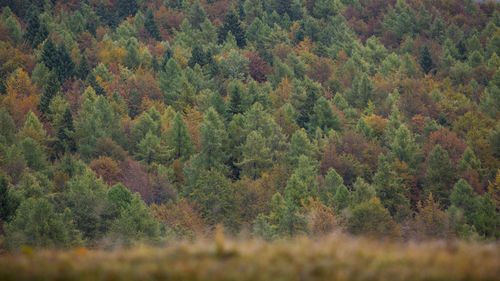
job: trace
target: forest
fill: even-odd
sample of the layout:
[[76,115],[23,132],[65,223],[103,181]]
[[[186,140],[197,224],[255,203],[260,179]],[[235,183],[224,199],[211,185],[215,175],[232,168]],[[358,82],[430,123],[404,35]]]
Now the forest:
[[295,239],[320,239],[333,234],[347,241],[366,239],[389,241],[459,241],[453,243],[495,243],[500,237],[500,5],[493,1],[451,0],[84,0],[3,0],[1,5],[0,24],[0,275],[6,280],[4,253],[19,252],[29,255],[37,249],[77,249],[85,255],[87,249],[120,249],[142,244],[159,245],[221,236],[280,244]]

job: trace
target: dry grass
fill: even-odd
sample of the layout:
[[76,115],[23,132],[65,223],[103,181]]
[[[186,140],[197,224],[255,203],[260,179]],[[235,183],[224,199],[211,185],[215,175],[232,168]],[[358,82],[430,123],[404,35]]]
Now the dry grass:
[[34,250],[26,249],[21,253],[7,254],[0,257],[0,280],[96,280],[263,280],[420,280],[500,280],[500,246],[496,244],[474,244],[462,242],[429,242],[416,244],[395,242],[384,242],[351,238],[340,234],[316,240],[301,238],[290,241],[280,241],[269,243],[254,240],[240,241],[225,241],[220,237],[213,241],[180,242],[157,248],[146,246],[112,251],[77,249],[65,251]]

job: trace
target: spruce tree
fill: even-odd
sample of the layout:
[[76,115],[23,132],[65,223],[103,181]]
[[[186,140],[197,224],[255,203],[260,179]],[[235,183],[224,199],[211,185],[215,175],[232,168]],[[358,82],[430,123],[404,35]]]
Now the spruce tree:
[[145,29],[148,31],[152,38],[158,41],[161,41],[162,39],[156,22],[154,16],[152,8],[149,8],[147,11],[146,18],[144,24]]
[[90,71],[90,70],[87,57],[85,54],[83,54],[80,63],[78,66],[78,70],[77,68],[76,73],[77,77],[83,80],[85,80],[87,77]]
[[68,106],[64,111],[61,125],[58,129],[56,136],[56,141],[55,145],[56,151],[58,155],[64,154],[66,152],[76,152],[76,144],[74,138],[74,129],[73,118],[71,110]]
[[6,222],[10,221],[10,220],[14,215],[17,208],[19,204],[18,199],[14,197],[11,191],[10,193],[9,186],[9,182],[5,176],[1,175],[0,178],[0,224]]
[[64,83],[66,80],[74,75],[75,67],[75,65],[68,50],[65,45],[64,42],[60,42],[62,43],[58,46],[57,54],[58,52],[58,62],[56,66],[55,67],[58,78],[61,83]]
[[49,37],[45,42],[42,47],[41,60],[49,70],[53,70],[58,65],[59,61],[59,57],[57,49],[51,37]]
[[419,62],[421,66],[424,73],[428,74],[434,67],[435,66],[428,46],[426,45],[425,45],[422,50],[420,54],[420,58]]
[[50,103],[59,91],[60,89],[60,84],[58,79],[56,75],[52,70],[48,76],[48,80],[46,85],[43,90],[42,95],[40,99],[39,109],[42,114],[45,115],[50,112],[49,111],[49,107]]
[[428,162],[426,176],[426,184],[424,188],[427,194],[432,193],[440,204],[447,206],[449,203],[449,196],[455,180],[455,173],[454,168],[448,156],[448,153],[440,145],[436,145],[428,157]]
[[242,28],[241,23],[238,18],[238,17],[233,10],[225,16],[222,27],[219,29],[218,36],[218,40],[220,45],[225,41],[227,36],[230,31],[236,40],[237,45],[241,48],[245,47],[246,43],[246,31]]
[[139,6],[137,0],[118,0],[115,7],[117,8],[116,12],[119,18],[121,19],[125,18],[129,16],[135,16],[139,8]]

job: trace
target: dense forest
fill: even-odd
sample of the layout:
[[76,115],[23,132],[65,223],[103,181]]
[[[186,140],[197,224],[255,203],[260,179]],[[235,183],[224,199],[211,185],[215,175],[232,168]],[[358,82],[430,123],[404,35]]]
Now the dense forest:
[[495,240],[500,238],[500,3],[465,0],[82,0],[3,0],[0,17],[0,220],[1,248],[14,249],[24,246],[65,248],[77,246],[94,247],[188,239],[209,235],[220,224],[227,234],[269,240],[339,232],[385,239],[409,240],[444,239]]

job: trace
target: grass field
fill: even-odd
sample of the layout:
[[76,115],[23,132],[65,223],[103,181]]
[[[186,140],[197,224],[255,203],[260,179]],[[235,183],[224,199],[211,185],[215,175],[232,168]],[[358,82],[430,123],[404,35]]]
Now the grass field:
[[113,250],[97,250],[77,249],[57,251],[25,249],[19,253],[5,254],[0,257],[0,280],[7,281],[14,280],[162,280],[358,280],[500,280],[500,246],[496,244],[482,244],[459,242],[433,242],[417,243],[385,242],[352,238],[342,235],[333,235],[320,239],[297,239],[290,241],[265,242],[252,240],[239,241],[235,240],[227,241],[220,237],[214,240],[172,243],[163,247],[137,246],[129,249]]

